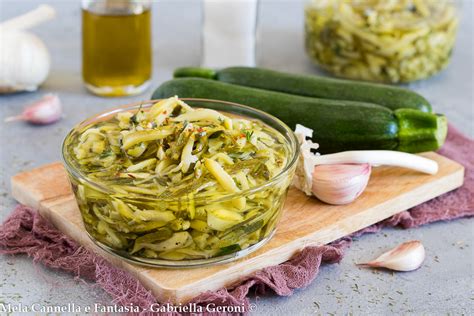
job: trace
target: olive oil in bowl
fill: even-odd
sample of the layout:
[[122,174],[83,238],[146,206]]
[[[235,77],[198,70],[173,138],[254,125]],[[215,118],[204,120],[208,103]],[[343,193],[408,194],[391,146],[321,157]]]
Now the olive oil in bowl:
[[88,90],[95,94],[103,96],[120,96],[137,94],[142,92],[148,87],[151,76],[152,61],[151,52],[151,18],[150,7],[134,1],[91,1],[86,1],[89,5],[82,8],[83,65],[83,78]]

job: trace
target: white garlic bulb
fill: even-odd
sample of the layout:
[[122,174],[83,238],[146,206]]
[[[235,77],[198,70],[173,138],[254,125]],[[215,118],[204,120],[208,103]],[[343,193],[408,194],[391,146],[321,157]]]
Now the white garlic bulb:
[[37,89],[40,84],[44,82],[48,75],[50,67],[50,55],[44,43],[36,36],[31,33],[22,31],[0,29],[0,63],[0,93],[8,93],[18,91],[33,91]]
[[365,189],[369,180],[371,170],[371,166],[384,165],[396,166],[415,170],[429,174],[436,174],[438,170],[438,165],[435,161],[416,155],[401,152],[382,150],[371,150],[349,151],[323,155],[313,153],[314,150],[318,148],[318,144],[314,143],[308,138],[313,138],[313,130],[312,130],[298,124],[296,126],[295,133],[300,143],[300,155],[293,182],[294,186],[309,196],[314,195],[322,201],[327,203],[336,205],[349,203],[355,200]]
[[1,23],[0,28],[0,93],[8,93],[18,91],[33,91],[37,89],[39,85],[45,81],[49,73],[50,65],[50,55],[44,43],[35,35],[24,30],[54,17],[55,13],[53,8],[46,5],[42,5],[36,9],[23,15]]

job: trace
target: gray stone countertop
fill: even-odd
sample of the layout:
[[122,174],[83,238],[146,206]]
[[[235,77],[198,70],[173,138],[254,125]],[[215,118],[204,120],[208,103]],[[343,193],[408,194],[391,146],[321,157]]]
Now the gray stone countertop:
[[[473,250],[473,219],[462,219],[450,222],[437,223],[410,230],[386,229],[378,233],[362,236],[353,244],[340,264],[323,266],[317,279],[305,289],[298,290],[291,297],[278,297],[272,294],[251,299],[258,306],[255,315],[393,315],[404,314],[427,315],[465,315],[474,313]],[[63,102],[66,117],[54,126],[36,127],[20,123],[10,124],[0,123],[0,220],[4,220],[16,204],[10,194],[9,178],[16,173],[60,159],[60,144],[67,131],[81,119],[115,105],[146,99],[150,96],[151,90],[135,97],[112,99],[100,98],[87,93],[82,84],[81,75],[80,10],[77,1],[57,0],[0,0],[0,21],[31,9],[43,2],[52,4],[59,13],[56,20],[40,26],[35,31],[47,44],[52,55],[52,67],[50,77],[38,92],[0,96],[0,118],[17,114],[24,105],[49,92],[57,93]],[[71,275],[34,265],[31,259],[21,256],[0,256],[0,303],[30,305],[34,303],[51,306],[72,303],[83,306],[95,303],[110,304],[110,297],[99,288],[83,282],[74,281]],[[446,70],[432,78],[410,85],[413,89],[426,96],[438,112],[446,114],[451,122],[470,137],[474,137],[473,56],[473,1],[461,2],[461,23],[452,62]],[[154,2],[153,22],[154,66],[153,87],[170,78],[174,68],[185,65],[198,65],[200,61],[200,36],[201,10],[199,1],[170,0]],[[303,47],[303,3],[299,1],[262,0],[260,4],[257,52],[259,66],[298,73],[319,73],[305,55]],[[422,240],[428,255],[422,268],[412,273],[394,273],[358,268],[355,263],[375,256],[402,242],[415,239]]]

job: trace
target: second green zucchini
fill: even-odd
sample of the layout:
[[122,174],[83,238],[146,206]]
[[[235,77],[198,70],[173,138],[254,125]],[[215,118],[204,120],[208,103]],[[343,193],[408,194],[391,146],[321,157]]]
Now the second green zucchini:
[[208,68],[186,67],[175,69],[174,77],[198,77],[217,80],[223,82],[267,90],[274,91],[303,96],[326,99],[358,101],[378,104],[389,108],[393,110],[404,108],[416,109],[425,112],[432,112],[431,104],[421,95],[408,89],[387,85],[349,80],[329,78],[321,76],[294,74],[276,71],[262,68],[242,67],[230,67],[216,71]]

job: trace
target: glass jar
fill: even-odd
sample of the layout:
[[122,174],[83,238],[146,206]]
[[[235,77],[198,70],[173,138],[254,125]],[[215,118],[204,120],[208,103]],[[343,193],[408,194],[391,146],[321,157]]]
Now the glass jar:
[[449,0],[401,0],[397,1],[375,0],[310,0],[305,7],[305,44],[308,55],[314,62],[326,70],[340,77],[392,83],[407,82],[426,78],[437,73],[448,64],[455,41],[458,19],[455,5]]
[[[142,179],[129,174],[128,178],[117,176],[113,177],[106,183],[89,176],[82,166],[74,150],[85,130],[97,123],[110,120],[125,112],[147,112],[155,102],[142,102],[110,110],[90,118],[77,125],[65,138],[62,149],[63,159],[82,217],[86,230],[94,242],[103,249],[134,262],[153,266],[168,267],[185,267],[200,266],[218,262],[225,262],[239,258],[259,248],[271,238],[281,216],[284,203],[290,184],[294,175],[299,152],[298,140],[290,128],[273,116],[246,106],[223,101],[192,99],[182,99],[188,106],[215,110],[237,119],[242,117],[255,121],[259,121],[272,130],[284,146],[287,158],[282,170],[273,177],[235,193],[228,193],[221,191],[214,191],[208,184],[213,185],[212,181],[205,185],[210,191],[195,193],[183,190],[180,195],[168,197],[166,195],[159,197],[154,193],[143,190]],[[234,202],[243,201],[243,206],[238,213],[234,213]],[[149,218],[139,217],[143,212],[156,214]],[[240,170],[251,167],[242,165]],[[198,179],[196,184],[203,185]]]
[[82,0],[82,63],[83,79],[88,90],[95,94],[102,96],[121,96],[138,94],[144,91],[150,84],[152,65],[151,30],[151,0]]

